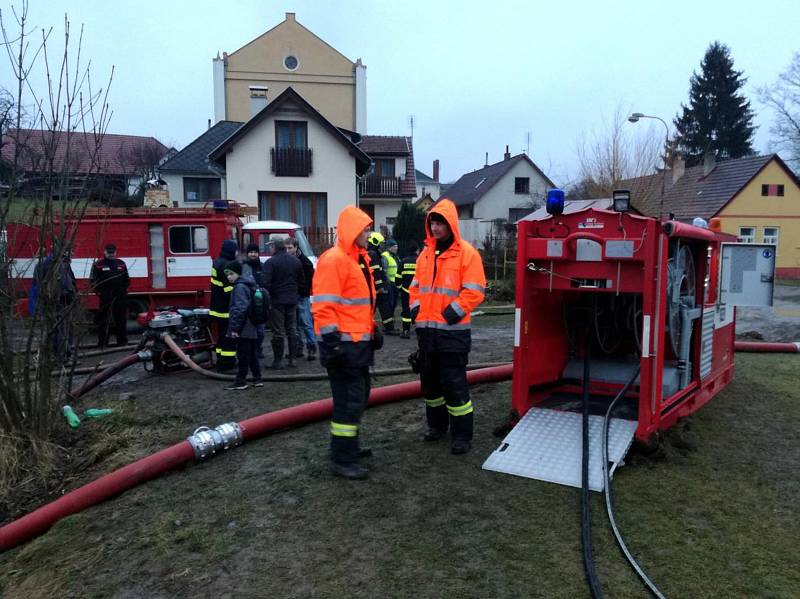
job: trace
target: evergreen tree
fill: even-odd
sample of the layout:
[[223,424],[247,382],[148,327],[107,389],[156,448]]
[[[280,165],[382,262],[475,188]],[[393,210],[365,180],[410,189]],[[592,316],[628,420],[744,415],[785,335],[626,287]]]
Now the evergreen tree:
[[716,41],[709,46],[701,63],[701,73],[692,75],[690,82],[690,97],[688,106],[682,104],[682,114],[674,119],[676,134],[670,149],[673,156],[676,149],[686,158],[687,167],[702,162],[706,152],[711,152],[717,159],[742,157],[753,154],[752,140],[755,129],[752,123],[753,115],[749,101],[739,92],[748,79],[742,77],[742,71],[734,70],[729,47]]
[[398,243],[401,256],[405,256],[408,250],[409,242],[413,240],[421,245],[425,238],[425,231],[424,226],[426,214],[421,210],[404,200],[397,215],[396,221],[392,231],[392,236]]

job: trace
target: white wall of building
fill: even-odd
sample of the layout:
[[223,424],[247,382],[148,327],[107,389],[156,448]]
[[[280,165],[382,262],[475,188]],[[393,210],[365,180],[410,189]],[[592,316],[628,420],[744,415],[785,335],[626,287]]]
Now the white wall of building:
[[202,207],[204,202],[190,201],[188,202],[184,201],[184,190],[183,181],[184,177],[197,178],[220,179],[220,190],[222,198],[226,198],[226,179],[223,177],[219,177],[209,173],[208,175],[188,173],[184,174],[167,172],[161,172],[160,177],[166,182],[169,195],[170,206],[174,202],[178,202],[178,207]]
[[420,198],[429,193],[434,201],[440,197],[441,193],[440,182],[421,182],[417,181],[416,188],[416,198]]
[[212,58],[213,83],[214,124],[226,119],[225,84],[225,60],[221,58]]
[[[474,219],[509,219],[509,209],[531,206],[532,201],[540,202],[545,198],[548,184],[544,178],[525,160],[521,160],[475,204],[473,214]],[[529,177],[530,194],[515,194],[515,177]]]
[[[335,226],[338,213],[348,204],[356,204],[355,159],[342,144],[317,122],[304,113],[291,111],[280,111],[261,122],[234,145],[226,157],[227,195],[229,199],[252,206],[258,206],[258,191],[271,191],[325,193],[328,201],[328,226]],[[307,177],[277,177],[271,172],[270,151],[275,145],[275,119],[307,121],[308,145],[312,150],[312,174]]]

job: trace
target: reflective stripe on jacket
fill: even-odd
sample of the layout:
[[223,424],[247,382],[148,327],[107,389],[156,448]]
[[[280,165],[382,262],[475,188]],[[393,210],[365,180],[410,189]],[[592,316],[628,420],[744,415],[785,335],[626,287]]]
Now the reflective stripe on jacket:
[[324,252],[319,259],[313,279],[311,306],[315,332],[318,338],[330,333],[338,333],[342,341],[355,343],[371,339],[374,327],[373,316],[375,304],[375,288],[372,277],[365,276],[362,266],[370,263],[366,250],[355,245],[356,237],[372,222],[368,215],[354,206],[347,206],[339,216],[337,227],[338,237],[336,245]]
[[231,295],[232,295],[233,287],[224,276],[224,268],[230,260],[220,256],[214,262],[212,266],[210,279],[211,293],[209,309],[210,316],[221,318],[228,318]]
[[[428,329],[450,331],[470,331],[471,313],[484,299],[486,280],[480,255],[474,247],[460,237],[456,206],[449,200],[441,200],[433,206],[426,219],[426,232],[425,248],[416,261],[416,272],[410,286],[410,306],[412,310],[419,306],[416,322],[417,329]],[[452,244],[437,257],[436,241],[430,232],[430,214],[435,212],[443,216],[447,222],[454,237]],[[448,307],[460,317],[457,321],[448,323],[443,313]]]

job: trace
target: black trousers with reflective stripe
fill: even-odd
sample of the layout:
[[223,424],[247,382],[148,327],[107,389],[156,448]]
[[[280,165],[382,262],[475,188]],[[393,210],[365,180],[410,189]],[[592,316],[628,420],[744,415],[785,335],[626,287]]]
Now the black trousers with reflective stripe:
[[394,329],[393,314],[391,303],[391,297],[387,289],[387,293],[381,293],[376,296],[376,304],[382,323],[384,329]]
[[[220,369],[230,369],[236,366],[236,358],[237,344],[236,340],[227,336],[229,318],[212,317],[215,326],[216,336],[215,340],[216,344],[217,366]],[[221,352],[231,352],[231,355],[222,355]]]
[[409,333],[411,326],[410,296],[409,293],[403,290],[399,290],[401,302],[401,310],[402,330]]
[[[360,425],[363,413],[366,408],[371,387],[368,366],[362,367],[335,367],[327,369],[333,398],[333,412],[332,421],[339,424]],[[344,464],[354,462],[358,459],[359,447],[359,433],[354,436],[338,436],[331,433],[331,461]]]
[[435,400],[443,397],[445,403],[434,408],[426,403],[426,419],[429,428],[444,432],[450,428],[453,440],[471,440],[473,436],[473,412],[458,417],[449,414],[447,407],[455,408],[467,404],[470,400],[469,388],[466,376],[466,366],[468,362],[468,353],[421,352],[420,355],[422,360],[420,377],[423,394],[426,400]]

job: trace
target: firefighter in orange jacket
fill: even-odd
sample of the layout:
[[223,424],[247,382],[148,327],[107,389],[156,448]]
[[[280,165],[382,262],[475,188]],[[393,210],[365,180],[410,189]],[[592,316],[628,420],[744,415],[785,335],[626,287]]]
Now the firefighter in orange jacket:
[[372,363],[374,350],[380,349],[383,339],[373,320],[376,293],[366,248],[372,221],[368,215],[354,206],[347,206],[339,215],[337,226],[338,237],[336,245],[321,255],[313,278],[312,309],[315,331],[319,345],[321,364],[327,368],[333,399],[333,414],[331,422],[330,468],[332,473],[350,479],[364,479],[369,472],[359,463],[359,459],[371,456],[371,451],[360,446],[359,439],[360,422],[370,393],[369,367]]
[[473,410],[466,378],[466,367],[471,344],[471,312],[483,301],[486,283],[481,257],[473,246],[459,237],[457,208],[450,200],[444,199],[434,205],[427,216],[425,248],[417,260],[416,273],[410,287],[412,317],[415,321],[419,348],[417,358],[422,388],[425,399],[428,430],[423,439],[434,442],[444,437],[449,428],[451,432],[451,453],[462,454],[469,452],[473,431]]

